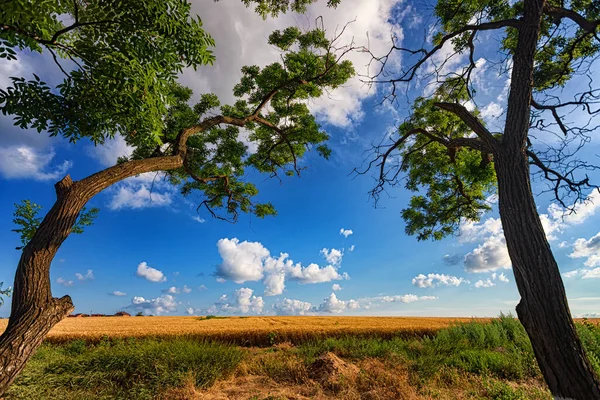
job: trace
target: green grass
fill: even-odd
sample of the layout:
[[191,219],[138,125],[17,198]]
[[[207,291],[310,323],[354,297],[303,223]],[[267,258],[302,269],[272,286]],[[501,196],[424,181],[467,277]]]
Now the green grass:
[[[79,340],[64,344],[43,344],[6,395],[6,399],[150,399],[170,389],[192,384],[197,388],[207,388],[217,380],[227,377],[235,371],[268,377],[285,385],[310,384],[308,368],[315,359],[326,352],[332,352],[352,363],[366,365],[374,359],[379,360],[385,371],[395,371],[392,376],[408,375],[408,383],[421,395],[438,398],[444,390],[459,390],[465,393],[473,393],[464,398],[517,400],[524,399],[548,399],[550,394],[546,390],[528,338],[522,325],[509,315],[488,323],[470,322],[440,330],[437,334],[420,338],[396,337],[390,339],[349,336],[308,341],[296,347],[249,349],[190,338],[105,340],[95,343]],[[600,326],[585,322],[576,326],[593,367],[600,373]],[[365,378],[378,381],[372,387],[391,385],[372,374]]]
[[190,378],[200,388],[212,385],[216,379],[229,375],[243,358],[244,352],[237,347],[185,339],[163,340],[141,339],[128,340],[104,341],[98,344],[90,345],[82,341],[75,341],[65,345],[43,345],[34,356],[24,371],[15,382],[7,394],[6,399],[151,399],[158,393],[172,387],[182,386]]

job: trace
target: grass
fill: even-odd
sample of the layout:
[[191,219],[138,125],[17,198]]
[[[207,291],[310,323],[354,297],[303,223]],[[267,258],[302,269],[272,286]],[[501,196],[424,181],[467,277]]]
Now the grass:
[[[197,390],[220,391],[221,398],[233,397],[231,390],[247,390],[242,398],[277,399],[300,393],[309,398],[379,398],[498,399],[503,400],[550,399],[526,334],[521,324],[511,317],[502,316],[487,323],[477,322],[460,323],[421,337],[399,335],[392,337],[371,337],[349,334],[343,336],[324,338],[311,337],[298,345],[276,343],[272,346],[243,348],[230,344],[211,342],[187,336],[167,339],[146,338],[108,339],[97,341],[76,340],[59,344],[44,343],[7,394],[6,399],[150,399],[178,388],[191,388],[188,394],[179,397],[169,394],[161,398],[202,398],[205,393]],[[336,385],[324,386],[311,379],[311,366],[317,358],[331,352],[361,370],[358,376]],[[600,374],[600,326],[586,321],[576,324],[580,336],[593,365]]]
[[111,399],[115,398],[144,399],[151,399],[158,393],[168,388],[181,386],[191,380],[197,388],[203,388],[212,385],[216,379],[224,377],[232,373],[243,357],[243,351],[236,347],[219,344],[182,339],[166,340],[140,339],[106,340],[96,344],[89,344],[81,340],[61,345],[43,344],[6,395],[8,399]]

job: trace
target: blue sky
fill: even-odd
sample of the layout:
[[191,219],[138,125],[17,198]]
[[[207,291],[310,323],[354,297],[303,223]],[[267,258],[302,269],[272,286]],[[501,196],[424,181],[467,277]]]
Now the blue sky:
[[[300,176],[279,181],[251,173],[248,178],[260,188],[259,200],[272,201],[279,215],[262,220],[242,215],[236,225],[213,219],[205,212],[196,213],[197,197],[183,198],[156,176],[141,176],[110,188],[93,199],[89,205],[102,209],[95,223],[82,235],[70,235],[53,262],[51,276],[54,296],[71,295],[77,312],[112,313],[121,310],[165,315],[194,314],[282,314],[494,316],[502,312],[513,312],[518,298],[496,210],[484,216],[479,224],[466,221],[461,227],[461,235],[438,242],[420,242],[406,235],[400,213],[412,195],[401,188],[391,188],[375,207],[368,194],[373,184],[372,174],[353,176],[349,173],[365,159],[364,151],[387,135],[407,113],[407,102],[378,106],[385,88],[366,88],[358,78],[329,96],[310,105],[331,137],[332,159],[326,162],[311,153],[301,162],[308,167]],[[328,33],[356,18],[347,36],[366,46],[365,32],[369,31],[371,51],[387,52],[391,31],[406,45],[419,46],[431,30],[426,12],[408,3],[385,0],[364,2],[347,0],[339,10],[329,10],[320,5],[313,6],[307,16],[290,15],[264,22],[236,0],[201,5],[196,0],[194,7],[217,42],[215,67],[185,72],[180,80],[198,93],[212,91],[228,102],[242,65],[273,63],[278,54],[265,43],[270,31],[290,25],[309,26],[317,15],[323,15]],[[14,247],[20,245],[12,223],[13,204],[27,198],[49,209],[54,201],[53,184],[68,172],[77,180],[114,163],[117,157],[130,151],[120,138],[99,149],[84,141],[73,145],[63,140],[12,127],[10,118],[2,117],[0,127],[0,282],[11,283],[20,254]],[[598,233],[600,198],[579,208],[577,214],[566,216],[543,195],[537,199],[547,233],[560,265],[573,313],[578,316],[600,314],[600,247],[594,238]],[[484,119],[491,127],[502,127],[506,82],[493,68],[494,46],[478,53],[478,103]],[[50,82],[58,77],[47,57],[22,54],[17,62],[0,61],[0,86],[6,86],[8,76],[43,71]],[[593,141],[582,155],[593,161],[599,149]],[[365,54],[350,55],[358,70],[369,60]],[[430,90],[425,77],[411,94]],[[9,303],[0,308],[0,317],[9,316]],[[534,183],[536,193],[544,186]],[[459,60],[446,67],[457,68]],[[396,59],[396,67],[407,61]],[[38,66],[48,63],[47,71]]]

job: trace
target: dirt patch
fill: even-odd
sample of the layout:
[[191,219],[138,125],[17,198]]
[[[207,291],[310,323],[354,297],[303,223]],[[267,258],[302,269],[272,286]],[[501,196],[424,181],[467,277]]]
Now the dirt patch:
[[335,398],[325,395],[320,389],[318,385],[307,384],[303,385],[290,385],[285,383],[281,384],[267,377],[262,376],[248,375],[250,376],[238,377],[224,381],[220,381],[208,390],[197,392],[197,396],[189,399],[220,400],[243,400],[254,399],[261,400],[265,399],[274,400],[286,399],[287,400],[307,400],[311,399],[320,400],[329,400]]
[[357,366],[343,360],[330,351],[314,361],[309,368],[309,377],[320,384],[324,388],[337,392],[344,388],[353,385],[360,370]]

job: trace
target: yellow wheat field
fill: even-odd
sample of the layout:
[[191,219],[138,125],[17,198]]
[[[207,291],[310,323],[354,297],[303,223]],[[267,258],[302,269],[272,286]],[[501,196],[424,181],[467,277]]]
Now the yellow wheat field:
[[[294,343],[316,338],[342,336],[347,335],[387,337],[402,335],[406,336],[431,334],[437,330],[458,322],[469,322],[471,318],[394,317],[327,317],[305,316],[274,317],[266,316],[202,319],[198,317],[101,317],[67,318],[55,326],[48,335],[48,341],[59,342],[75,339],[99,340],[103,338],[158,337],[189,336],[249,345],[257,345],[288,341]],[[0,332],[5,329],[7,320],[0,320]],[[488,319],[478,319],[483,322]]]

